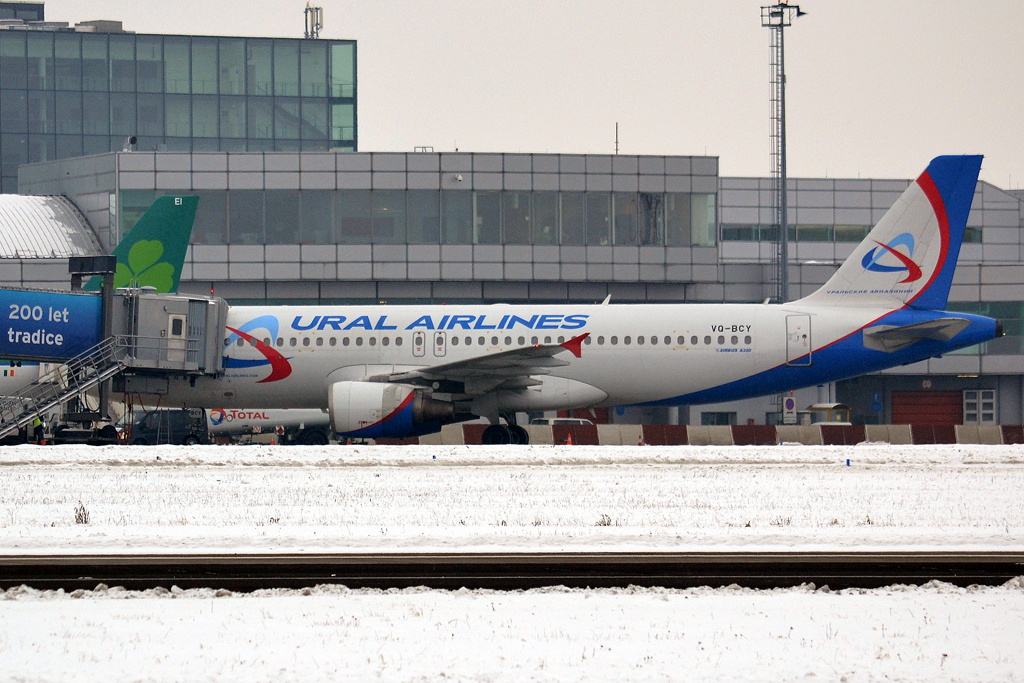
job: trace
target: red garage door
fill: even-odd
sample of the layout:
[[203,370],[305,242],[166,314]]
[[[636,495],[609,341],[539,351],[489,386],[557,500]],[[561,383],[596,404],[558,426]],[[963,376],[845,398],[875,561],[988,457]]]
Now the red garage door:
[[892,392],[891,406],[892,424],[937,425],[953,425],[962,424],[963,409],[961,391],[909,391],[909,392]]

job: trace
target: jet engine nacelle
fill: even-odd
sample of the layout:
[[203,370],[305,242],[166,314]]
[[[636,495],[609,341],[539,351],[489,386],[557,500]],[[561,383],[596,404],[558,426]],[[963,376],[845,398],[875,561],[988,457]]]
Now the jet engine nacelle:
[[336,433],[363,438],[390,437],[403,437],[439,431],[441,425],[454,421],[454,408],[452,404],[433,399],[425,395],[423,391],[407,385],[358,381],[345,381],[332,384],[329,389],[328,402],[332,428]]

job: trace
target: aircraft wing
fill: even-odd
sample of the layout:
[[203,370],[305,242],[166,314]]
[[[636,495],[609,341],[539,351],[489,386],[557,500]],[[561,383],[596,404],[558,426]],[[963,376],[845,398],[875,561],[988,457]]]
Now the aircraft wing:
[[567,350],[577,358],[581,357],[581,345],[590,333],[585,333],[560,344],[537,344],[440,365],[428,366],[414,370],[388,375],[387,381],[428,386],[437,391],[451,394],[456,398],[480,395],[496,389],[522,389],[540,384],[533,376],[549,374],[552,368],[568,366],[569,361],[554,357]]
[[971,323],[968,319],[948,317],[902,326],[892,326],[882,325],[864,330],[864,346],[871,349],[891,353],[906,347],[922,339],[930,339],[938,341],[949,341]]

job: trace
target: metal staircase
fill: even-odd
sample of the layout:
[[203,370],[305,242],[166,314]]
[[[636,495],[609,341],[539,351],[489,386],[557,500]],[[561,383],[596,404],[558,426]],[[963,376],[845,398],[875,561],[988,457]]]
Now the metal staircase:
[[37,417],[56,407],[64,404],[124,370],[125,366],[126,351],[123,341],[119,344],[117,338],[110,337],[66,363],[56,366],[55,369],[13,395],[0,399],[0,439],[29,424]]

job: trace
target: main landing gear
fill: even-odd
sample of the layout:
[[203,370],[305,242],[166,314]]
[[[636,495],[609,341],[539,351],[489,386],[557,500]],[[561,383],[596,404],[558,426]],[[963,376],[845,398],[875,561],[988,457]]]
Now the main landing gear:
[[502,425],[498,424],[488,426],[483,433],[482,438],[482,443],[486,445],[525,445],[529,444],[529,436],[527,431],[522,427],[516,424]]

